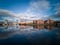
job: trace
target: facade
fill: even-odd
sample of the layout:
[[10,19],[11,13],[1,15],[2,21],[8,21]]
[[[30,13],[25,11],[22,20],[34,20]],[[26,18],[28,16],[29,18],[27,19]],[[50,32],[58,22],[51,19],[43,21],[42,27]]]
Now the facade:
[[23,25],[27,24],[25,23],[27,22],[21,22],[18,24]]
[[56,21],[54,22],[55,26],[60,26],[60,21]]
[[33,23],[34,25],[37,24],[37,20],[33,20]]
[[36,25],[36,24],[40,25],[44,25],[44,21],[42,20],[33,20],[33,24]]
[[37,24],[44,25],[44,21],[43,20],[39,20],[38,19]]
[[45,23],[43,24],[48,25],[53,25],[54,23],[54,21],[49,19],[43,22]]

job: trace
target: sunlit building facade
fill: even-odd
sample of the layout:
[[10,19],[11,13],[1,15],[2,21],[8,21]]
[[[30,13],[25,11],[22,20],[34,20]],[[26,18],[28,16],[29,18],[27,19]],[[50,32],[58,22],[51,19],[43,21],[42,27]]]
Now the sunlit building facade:
[[44,25],[44,21],[42,20],[33,20],[33,24],[36,25],[36,24],[40,25]]
[[46,20],[44,23],[47,25],[54,25],[54,21],[50,19]]

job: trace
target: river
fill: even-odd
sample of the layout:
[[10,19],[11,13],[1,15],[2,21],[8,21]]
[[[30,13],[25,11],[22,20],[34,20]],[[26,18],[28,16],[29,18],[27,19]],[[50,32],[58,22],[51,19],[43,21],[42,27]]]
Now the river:
[[33,25],[35,26],[22,25],[16,25],[10,26],[12,25],[8,26],[0,26],[0,45],[60,45],[60,28],[59,27],[49,26],[39,26]]

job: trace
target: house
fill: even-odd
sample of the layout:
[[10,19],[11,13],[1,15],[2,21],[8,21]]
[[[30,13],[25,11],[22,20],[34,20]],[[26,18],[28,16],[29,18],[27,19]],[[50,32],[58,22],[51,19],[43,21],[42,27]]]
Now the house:
[[33,24],[35,25],[39,24],[37,25],[44,25],[44,21],[42,20],[33,20]]
[[22,25],[26,25],[26,22],[21,22],[18,24]]
[[60,26],[60,21],[56,21],[54,22],[55,26]]
[[47,20],[43,22],[45,23],[43,24],[48,25],[54,25],[54,21],[50,19]]
[[42,25],[44,25],[44,21],[43,20],[39,20],[38,19],[37,24]]
[[36,25],[37,24],[37,20],[33,20],[33,24]]

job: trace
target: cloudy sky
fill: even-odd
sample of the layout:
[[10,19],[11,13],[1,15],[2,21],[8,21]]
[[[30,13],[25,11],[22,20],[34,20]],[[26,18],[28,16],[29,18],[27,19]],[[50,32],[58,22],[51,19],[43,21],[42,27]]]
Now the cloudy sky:
[[[41,19],[45,20],[49,18],[56,20],[60,20],[60,0],[0,0],[0,19],[8,19],[10,20],[16,18],[14,19],[19,19],[21,22],[21,20],[24,21],[28,21]],[[6,17],[7,15],[7,18]],[[10,19],[10,17],[11,17],[11,18]]]

